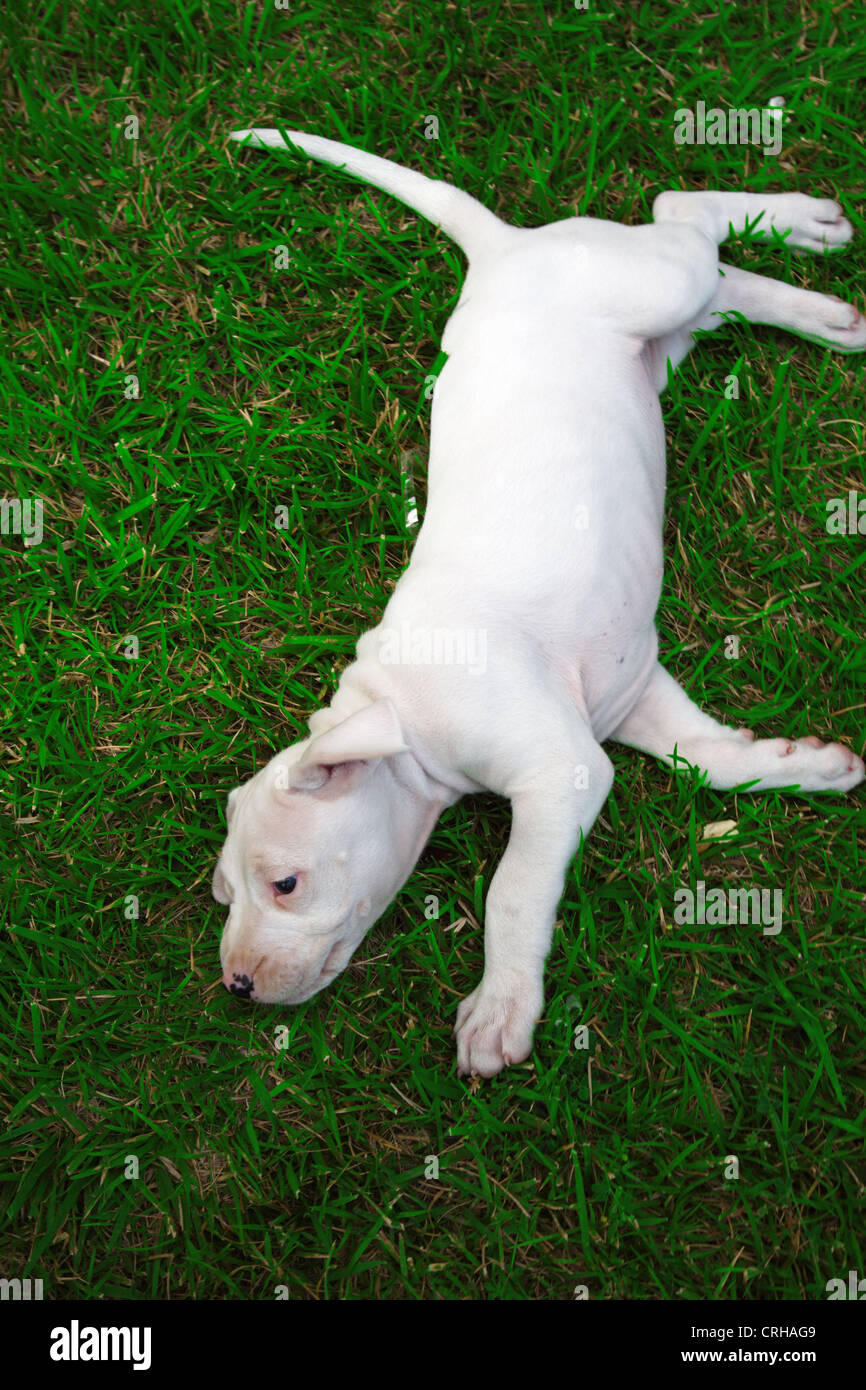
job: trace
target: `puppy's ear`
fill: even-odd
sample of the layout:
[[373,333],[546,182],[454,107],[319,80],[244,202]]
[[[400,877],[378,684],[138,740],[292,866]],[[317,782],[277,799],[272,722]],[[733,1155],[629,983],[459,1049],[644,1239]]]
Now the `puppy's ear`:
[[225,880],[219,862],[218,862],[215,868],[212,880],[212,895],[217,902],[223,905],[228,905],[230,900],[228,894]]
[[337,769],[354,777],[365,772],[375,760],[402,752],[408,749],[394,706],[388,698],[382,698],[360,710],[335,726],[310,739],[300,759],[288,769],[288,786],[296,790],[316,790],[329,782]]
[[238,787],[230,792],[227,799],[226,808],[226,822],[227,828],[231,826],[232,819],[234,814],[237,799],[240,788]]

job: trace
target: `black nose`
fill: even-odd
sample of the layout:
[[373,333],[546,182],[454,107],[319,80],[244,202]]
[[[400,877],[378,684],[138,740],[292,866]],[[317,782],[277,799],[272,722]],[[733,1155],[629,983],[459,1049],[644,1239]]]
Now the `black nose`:
[[237,997],[249,1000],[254,986],[254,982],[252,978],[244,974],[240,975],[233,975],[233,981],[229,988],[231,994]]

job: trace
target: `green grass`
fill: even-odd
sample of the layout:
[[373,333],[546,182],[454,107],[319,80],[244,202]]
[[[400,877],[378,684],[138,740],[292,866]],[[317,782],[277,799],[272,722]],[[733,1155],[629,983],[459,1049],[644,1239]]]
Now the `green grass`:
[[[736,263],[849,299],[862,297],[864,57],[857,5],[634,5],[507,4],[267,4],[35,5],[4,11],[2,358],[4,496],[45,498],[44,543],[2,536],[3,771],[2,1276],[44,1277],[46,1298],[272,1298],[280,1285],[294,1298],[568,1298],[581,1283],[594,1299],[825,1297],[826,1280],[865,1268],[863,798],[717,795],[611,744],[618,780],[566,886],[533,1057],[489,1084],[457,1080],[450,1031],[457,1002],[481,976],[483,897],[507,838],[507,806],[491,796],[463,802],[444,817],[410,882],[333,989],[294,1010],[241,1007],[217,982],[221,910],[208,894],[228,790],[302,733],[409,558],[400,458],[411,452],[421,511],[430,408],[423,389],[463,273],[460,252],[395,201],[318,165],[225,145],[232,127],[276,123],[341,138],[460,184],[510,220],[531,225],[576,212],[641,221],[664,186],[793,189],[842,197],[861,237],[842,255],[823,260],[741,243],[725,252]],[[830,734],[864,750],[864,538],[825,534],[825,501],[864,487],[863,361],[741,324],[700,344],[665,397],[670,475],[661,628],[663,659],[708,710],[768,732]],[[779,93],[794,111],[778,160],[749,147],[674,146],[673,113],[679,105],[757,106]],[[674,892],[694,880],[784,889],[784,930],[674,925]],[[703,841],[703,824],[735,819],[732,841]],[[571,1046],[575,1021],[589,1025],[590,1053]],[[724,659],[726,635],[740,636],[740,659]],[[739,1156],[740,1180],[724,1179],[727,1154]],[[428,114],[440,119],[439,140],[423,137]]]

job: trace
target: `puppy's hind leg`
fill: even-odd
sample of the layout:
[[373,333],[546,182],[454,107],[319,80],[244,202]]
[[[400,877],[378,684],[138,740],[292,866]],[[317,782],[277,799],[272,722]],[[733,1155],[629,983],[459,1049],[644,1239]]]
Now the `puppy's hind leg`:
[[610,240],[621,257],[615,274],[603,274],[605,293],[623,326],[652,340],[670,336],[669,357],[680,360],[689,347],[692,328],[717,326],[711,315],[738,309],[750,318],[749,308],[732,301],[747,301],[770,315],[757,321],[776,322],[776,315],[790,308],[771,293],[740,280],[724,289],[716,250],[732,231],[741,232],[750,224],[757,235],[772,236],[774,230],[787,233],[790,244],[813,250],[833,249],[848,242],[853,231],[837,203],[800,194],[767,194],[672,191],[660,193],[653,203],[653,224],[627,229],[628,246]]
[[842,352],[859,352],[866,349],[866,317],[854,306],[835,297],[805,290],[774,279],[721,263],[717,292],[703,310],[674,333],[649,341],[646,351],[656,389],[663,391],[667,383],[667,361],[676,369],[694,345],[693,332],[716,330],[725,326],[727,314],[739,314],[752,322],[781,328],[812,341],[834,347]]
[[610,736],[617,741],[649,753],[681,771],[686,763],[706,773],[710,787],[723,790],[739,787],[750,792],[783,787],[804,792],[829,791],[847,792],[860,783],[866,774],[863,761],[849,749],[837,743],[826,745],[816,737],[755,739],[751,730],[729,727],[704,714],[660,664],[656,665],[645,689],[628,716]]
[[703,311],[717,290],[718,257],[716,244],[699,225],[682,221],[665,225],[647,224],[629,227],[606,223],[604,242],[579,236],[578,245],[585,243],[584,273],[585,283],[581,285],[581,305],[584,312],[606,317],[630,334],[649,340],[674,332]]

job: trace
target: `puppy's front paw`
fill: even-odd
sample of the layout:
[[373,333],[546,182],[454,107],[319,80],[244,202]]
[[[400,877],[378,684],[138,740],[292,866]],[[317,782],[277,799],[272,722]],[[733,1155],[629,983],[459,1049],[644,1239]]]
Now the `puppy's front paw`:
[[477,1074],[487,1079],[497,1074],[506,1066],[525,1061],[532,1049],[534,1026],[541,1014],[543,1006],[543,988],[535,983],[503,984],[486,983],[483,979],[481,985],[459,1005],[454,1033],[457,1041],[458,1075]]

